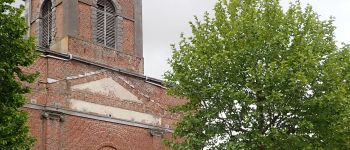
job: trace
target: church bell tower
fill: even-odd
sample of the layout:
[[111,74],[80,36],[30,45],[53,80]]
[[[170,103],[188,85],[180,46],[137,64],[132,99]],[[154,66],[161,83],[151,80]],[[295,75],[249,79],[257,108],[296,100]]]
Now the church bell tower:
[[31,2],[30,28],[31,34],[37,37],[37,45],[42,49],[49,50],[65,54],[70,54],[89,61],[114,67],[139,74],[143,74],[143,61],[142,38],[142,9],[141,0],[53,0],[26,0]]

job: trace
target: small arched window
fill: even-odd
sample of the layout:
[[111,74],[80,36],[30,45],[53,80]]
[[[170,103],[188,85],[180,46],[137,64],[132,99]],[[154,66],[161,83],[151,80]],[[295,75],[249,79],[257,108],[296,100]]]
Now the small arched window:
[[96,22],[96,37],[95,41],[100,44],[102,44],[108,47],[115,48],[116,48],[116,22],[115,11],[116,13],[113,3],[109,0],[98,0],[97,3]]
[[46,0],[43,4],[43,5],[41,9],[41,16],[42,20],[41,25],[41,46],[48,48],[49,48],[52,41],[52,5],[51,0]]

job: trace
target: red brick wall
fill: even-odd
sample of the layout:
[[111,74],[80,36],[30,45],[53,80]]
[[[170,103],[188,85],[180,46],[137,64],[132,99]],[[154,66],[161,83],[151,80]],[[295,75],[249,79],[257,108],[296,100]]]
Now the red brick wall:
[[43,145],[43,140],[45,136],[44,132],[43,131],[43,120],[39,119],[41,118],[41,112],[36,110],[30,109],[23,109],[28,112],[29,118],[28,122],[31,135],[36,139],[35,144],[33,148],[31,149],[36,150],[41,150],[44,148]]
[[87,41],[92,42],[92,25],[91,14],[92,16],[91,10],[91,6],[86,4],[87,3],[81,3],[81,1],[78,5],[79,12],[81,12],[77,15],[79,16],[78,29],[79,29],[78,38]]
[[[26,70],[42,70],[41,75],[37,82],[30,85],[33,89],[32,94],[28,95],[28,101],[35,100],[37,104],[47,106],[57,106],[63,109],[70,109],[68,99],[76,99],[98,104],[104,105],[145,113],[161,117],[162,127],[172,127],[179,116],[170,113],[166,111],[169,106],[177,105],[185,101],[166,95],[165,89],[155,85],[147,83],[144,79],[123,74],[109,70],[108,69],[97,74],[80,78],[67,80],[67,77],[77,76],[78,77],[87,73],[95,72],[104,69],[71,60],[67,61],[50,58],[41,58],[32,67]],[[31,133],[36,136],[37,140],[34,149],[39,149],[43,146],[49,149],[54,149],[60,146],[64,149],[86,149],[96,145],[90,143],[98,143],[104,146],[112,146],[118,149],[157,149],[164,146],[160,142],[162,138],[151,136],[148,129],[117,124],[66,115],[64,123],[53,120],[42,120],[40,116],[41,110],[26,109],[30,111],[30,121]],[[72,91],[70,87],[75,85],[103,79],[104,78],[111,78],[140,99],[143,103],[135,103],[128,101],[122,100],[117,97],[93,93],[90,91]],[[49,84],[45,81],[47,77],[61,81]],[[46,66],[49,72],[46,74]],[[111,139],[117,139],[115,140],[107,141]]]
[[116,124],[78,117],[68,115],[64,116],[64,122],[60,122],[56,120],[42,119],[40,111],[27,109],[29,113],[30,119],[29,123],[31,127],[30,130],[37,140],[33,149],[66,150],[98,150],[102,148],[114,148],[120,150],[150,150],[167,149],[162,143],[163,138],[156,136],[152,136],[149,130],[135,127]]
[[135,35],[134,31],[135,27],[134,29],[134,24],[133,22],[128,20],[124,20],[123,23],[123,38],[124,36],[123,41],[123,51],[127,54],[131,55],[135,55],[134,44],[134,35]]
[[75,38],[69,38],[69,53],[70,53],[76,56],[96,62],[106,64],[115,67],[120,68],[131,71],[131,72],[142,73],[143,71],[143,58],[140,58],[133,55],[135,54],[129,54],[126,52],[122,52],[95,44],[90,42]]
[[132,0],[118,0],[118,1],[122,8],[122,14],[127,17],[130,18],[134,18],[134,1]]
[[[170,106],[177,105],[184,102],[184,101],[167,95],[165,89],[145,82],[144,79],[134,77],[107,70],[97,74],[79,78],[67,80],[66,78],[69,77],[82,75],[93,72],[104,70],[103,68],[99,68],[91,65],[87,65],[73,60],[67,61],[50,58],[41,58],[29,69],[37,71],[42,69],[41,75],[37,82],[31,85],[32,87],[32,93],[29,97],[30,99],[34,99],[38,101],[37,103],[43,105],[54,105],[54,103],[60,103],[64,107],[69,107],[65,100],[72,99],[82,99],[89,102],[118,107],[135,111],[149,113],[167,118],[171,118],[171,114],[165,111]],[[110,97],[86,91],[73,91],[69,88],[75,85],[98,80],[110,77],[143,101],[142,106],[138,103],[130,103],[130,102],[121,100],[117,97]],[[47,78],[55,79],[60,81],[56,83],[46,84]],[[46,66],[48,69],[48,74],[46,78]],[[48,100],[42,100],[46,98]]]

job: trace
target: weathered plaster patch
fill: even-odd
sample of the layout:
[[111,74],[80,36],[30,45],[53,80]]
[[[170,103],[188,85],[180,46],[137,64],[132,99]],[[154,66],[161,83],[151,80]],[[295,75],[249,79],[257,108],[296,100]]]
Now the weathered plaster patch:
[[98,74],[107,71],[103,69],[101,70],[99,70],[95,72],[88,72],[84,74],[80,74],[75,76],[66,77],[67,80],[70,80],[82,78]]
[[58,82],[60,81],[52,78],[47,78],[47,83],[49,83],[49,84]]
[[73,86],[72,87],[73,90],[87,90],[94,93],[99,93],[108,96],[115,96],[123,100],[125,100],[133,102],[142,103],[142,101],[140,100],[134,95],[111,78],[105,78],[103,79],[86,83]]
[[70,108],[76,111],[90,113],[101,115],[104,115],[108,117],[126,120],[129,121],[141,123],[156,125],[160,125],[161,123],[161,118],[155,116],[150,114],[142,113],[114,107],[97,104],[93,103],[87,102],[80,100],[71,99],[70,102]]

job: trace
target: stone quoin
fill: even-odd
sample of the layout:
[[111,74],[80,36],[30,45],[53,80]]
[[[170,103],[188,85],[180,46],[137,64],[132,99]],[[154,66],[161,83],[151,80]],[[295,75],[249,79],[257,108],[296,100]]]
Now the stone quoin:
[[32,92],[27,95],[28,102],[23,109],[29,113],[29,122],[30,132],[36,139],[33,149],[40,150],[72,150],[76,149],[97,150],[149,150],[168,149],[161,143],[163,138],[168,138],[173,131],[174,125],[179,116],[166,111],[171,106],[180,104],[186,101],[168,95],[160,80],[144,76],[142,36],[142,0],[25,0],[26,6],[26,16],[30,29],[29,34],[37,38],[37,44],[40,57],[30,68],[25,68],[25,72],[40,72],[40,76],[35,83],[26,85],[32,87]]

